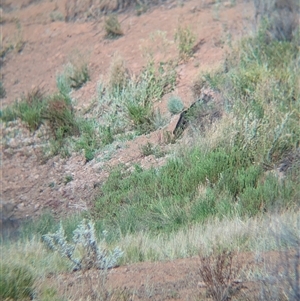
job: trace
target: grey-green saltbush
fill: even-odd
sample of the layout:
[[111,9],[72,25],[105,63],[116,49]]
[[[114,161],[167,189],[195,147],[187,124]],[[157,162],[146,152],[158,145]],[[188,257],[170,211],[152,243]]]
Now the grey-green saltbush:
[[181,112],[184,108],[183,102],[182,101],[179,97],[175,96],[171,96],[169,99],[168,104],[168,108],[169,112],[173,114],[177,114]]
[[[62,224],[61,223],[58,231],[52,234],[47,234],[43,236],[43,240],[45,243],[51,250],[59,252],[61,256],[66,257],[74,264],[73,270],[78,270],[94,268],[103,269],[107,269],[115,267],[119,258],[122,257],[123,253],[117,246],[112,253],[109,253],[105,250],[100,248],[98,245],[95,234],[94,223],[90,221],[83,220],[79,225],[73,232],[73,244],[67,242]],[[83,250],[81,258],[76,258],[74,254],[77,247],[81,247]]]

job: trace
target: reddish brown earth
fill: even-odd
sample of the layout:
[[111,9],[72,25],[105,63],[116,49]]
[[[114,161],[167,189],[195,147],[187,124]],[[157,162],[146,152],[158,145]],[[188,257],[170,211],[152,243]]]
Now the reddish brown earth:
[[[199,72],[216,69],[223,62],[229,35],[236,41],[252,27],[253,10],[251,1],[239,1],[232,7],[229,2],[222,2],[218,13],[212,1],[200,0],[185,1],[183,7],[177,1],[171,1],[153,8],[138,17],[133,10],[119,15],[124,33],[122,37],[116,40],[107,40],[103,29],[104,17],[97,21],[68,23],[63,21],[51,21],[51,13],[59,11],[64,17],[66,0],[54,1],[2,0],[1,28],[2,48],[18,42],[17,22],[20,26],[25,47],[19,53],[13,50],[6,54],[2,62],[1,73],[7,94],[1,101],[2,108],[11,104],[23,94],[38,86],[46,93],[56,91],[55,75],[61,71],[72,53],[77,49],[88,57],[92,80],[71,95],[76,99],[76,111],[84,110],[91,104],[96,95],[97,81],[101,78],[106,78],[112,58],[116,52],[122,56],[132,74],[137,74],[146,63],[146,50],[152,48],[155,60],[159,61],[177,57],[177,52],[174,42],[174,34],[179,24],[188,24],[196,35],[196,42],[199,46],[191,59],[179,65],[176,92],[188,107],[193,101],[191,87]],[[162,132],[158,131],[146,136],[139,137],[114,151],[106,161],[99,159],[109,154],[102,154],[96,160],[86,163],[83,154],[74,154],[66,160],[56,156],[44,163],[41,159],[42,139],[35,133],[31,133],[18,121],[6,126],[1,124],[2,139],[1,148],[1,198],[2,220],[12,220],[39,215],[43,210],[48,209],[59,216],[88,209],[98,188],[108,175],[110,167],[122,162],[130,166],[137,162],[145,167],[161,165],[166,158],[145,157],[141,155],[140,147],[149,141],[155,144],[162,144]],[[205,288],[197,273],[198,259],[194,258],[162,263],[146,263],[120,267],[109,272],[108,287],[134,290],[136,295],[132,300],[195,300],[204,294]],[[74,273],[60,276],[72,292],[72,287],[85,286],[87,280],[93,288],[93,277]],[[161,41],[151,42],[150,35],[158,31],[164,31],[170,43],[166,50]],[[166,105],[167,95],[157,104],[163,113],[167,112]],[[69,174],[74,179],[67,184],[66,178]],[[170,129],[176,120],[172,119],[170,123]],[[81,295],[77,300],[87,300]],[[43,128],[38,134],[43,135]]]
[[[160,262],[153,263],[147,262],[122,266],[108,271],[107,274],[102,274],[95,270],[62,274],[58,276],[49,276],[47,283],[47,287],[55,287],[59,293],[73,300],[154,300],[158,301],[169,300],[176,300],[180,301],[193,300],[214,300],[209,297],[209,286],[203,281],[199,271],[200,263],[199,256],[186,259],[180,259],[172,261]],[[268,252],[256,259],[253,253],[245,253],[234,256],[233,259],[232,274],[237,276],[231,278],[231,293],[233,296],[231,300],[259,300],[259,294],[261,287],[261,283],[250,279],[259,269],[261,273],[274,271],[280,266],[280,262],[285,255],[277,252]]]

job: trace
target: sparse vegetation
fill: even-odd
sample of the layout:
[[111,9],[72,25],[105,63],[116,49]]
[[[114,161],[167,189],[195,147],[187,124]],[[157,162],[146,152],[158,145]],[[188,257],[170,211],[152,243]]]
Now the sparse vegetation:
[[25,40],[24,42],[22,27],[19,21],[20,20],[16,20],[16,27],[17,31],[14,36],[13,39],[12,44],[12,48],[18,53],[20,53],[23,49],[25,45]]
[[[175,72],[173,62],[161,63],[157,66],[153,61],[149,61],[147,65],[141,72],[137,79],[133,78],[127,78],[127,72],[122,75],[117,77],[113,71],[109,86],[109,89],[105,90],[105,86],[100,83],[98,91],[99,99],[99,103],[96,109],[102,117],[103,122],[110,125],[112,136],[122,133],[126,130],[134,130],[138,135],[148,133],[162,125],[163,119],[159,111],[155,111],[153,107],[154,102],[160,99],[164,95],[174,89],[176,81],[176,70]],[[122,86],[116,82],[122,81]],[[111,87],[112,82],[114,88]]]
[[16,30],[13,35],[12,35],[5,41],[3,40],[5,40],[2,34],[0,36],[1,40],[0,51],[0,58],[4,58],[11,50],[15,50],[16,53],[21,53],[26,43],[23,36],[23,30],[20,22],[18,18],[13,19],[16,27]]
[[180,25],[177,29],[176,33],[175,34],[175,41],[177,42],[178,46],[179,55],[180,59],[185,60],[192,56],[193,54],[193,50],[194,44],[196,39],[194,34],[188,26],[182,26]]
[[71,101],[70,94],[72,90],[71,87],[70,79],[69,78],[67,72],[62,72],[64,73],[61,73],[56,76],[56,85],[59,92],[66,100],[67,98],[70,103]]
[[71,175],[66,175],[64,179],[64,183],[67,184],[71,182],[72,180],[73,182],[73,176]]
[[[19,118],[27,123],[30,129],[37,130],[42,123],[49,127],[51,138],[51,147],[46,150],[45,158],[60,154],[64,157],[68,157],[72,151],[83,151],[87,161],[91,161],[100,148],[112,143],[119,136],[132,129],[137,135],[149,132],[165,124],[164,119],[161,115],[159,110],[154,110],[153,103],[175,87],[176,73],[172,67],[172,63],[161,63],[157,68],[152,60],[145,68],[137,79],[130,78],[123,62],[117,59],[112,67],[110,80],[108,84],[109,88],[104,91],[104,86],[99,85],[99,103],[93,113],[97,115],[96,110],[101,110],[100,115],[103,122],[98,122],[78,116],[74,111],[70,94],[75,87],[72,83],[74,70],[73,65],[67,65],[64,72],[57,76],[57,85],[59,93],[47,96],[42,94],[38,89],[22,99],[11,107],[5,108],[1,113],[1,119],[7,122]],[[78,66],[86,66],[81,59]],[[79,75],[81,68],[77,68]],[[124,72],[120,75],[120,68]]]

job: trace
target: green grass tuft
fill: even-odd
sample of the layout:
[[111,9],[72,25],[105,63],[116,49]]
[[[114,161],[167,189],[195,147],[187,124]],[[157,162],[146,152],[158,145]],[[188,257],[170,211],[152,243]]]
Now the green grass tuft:
[[193,55],[193,50],[194,44],[196,39],[194,34],[189,27],[185,26],[179,26],[175,34],[175,41],[177,42],[178,46],[179,55],[180,59],[185,60],[186,60]]
[[20,101],[16,101],[13,105],[6,108],[2,111],[1,118],[3,121],[7,122],[15,120],[19,118],[26,123],[29,129],[33,131],[39,128],[43,121],[42,118],[42,113],[45,108],[45,99],[44,95],[40,89],[34,89],[26,95],[22,97]]
[[29,268],[24,266],[15,265],[15,264],[2,263],[0,271],[0,296],[1,300],[32,300],[34,292],[34,277]]

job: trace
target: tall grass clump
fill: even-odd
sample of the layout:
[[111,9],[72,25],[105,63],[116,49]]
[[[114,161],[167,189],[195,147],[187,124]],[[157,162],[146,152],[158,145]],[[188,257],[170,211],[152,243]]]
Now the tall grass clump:
[[19,118],[27,125],[29,129],[33,131],[39,128],[43,121],[42,114],[46,104],[45,97],[43,93],[39,88],[34,89],[26,95],[22,96],[21,100],[15,102],[13,105],[6,108],[1,112],[1,119],[6,122],[15,120]]
[[35,279],[33,274],[28,267],[16,264],[11,264],[2,262],[0,272],[0,300],[32,300],[34,293],[34,283]]

